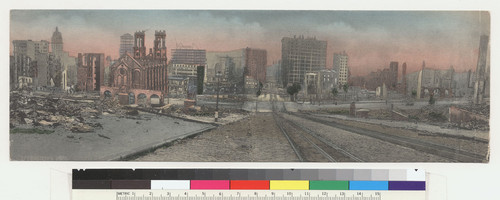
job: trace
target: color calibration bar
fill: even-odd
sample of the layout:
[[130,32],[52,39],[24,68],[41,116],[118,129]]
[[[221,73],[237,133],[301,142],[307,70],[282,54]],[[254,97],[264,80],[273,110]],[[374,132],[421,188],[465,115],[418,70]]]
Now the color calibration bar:
[[74,169],[72,173],[72,179],[74,183],[79,181],[88,180],[108,181],[111,180],[325,180],[348,181],[425,181],[425,171],[417,169],[134,169],[94,169],[78,170]]
[[341,181],[305,180],[149,180],[120,180],[100,181],[86,180],[84,181],[74,181],[73,189],[140,189],[163,190],[421,190],[425,191],[425,181]]
[[73,200],[88,200],[92,199],[111,200],[132,200],[201,199],[284,199],[318,199],[369,200],[416,199],[421,200],[425,199],[426,184],[424,170],[412,170],[357,169],[138,169],[134,170],[118,169],[91,169],[89,170],[73,170],[72,190],[73,194]]

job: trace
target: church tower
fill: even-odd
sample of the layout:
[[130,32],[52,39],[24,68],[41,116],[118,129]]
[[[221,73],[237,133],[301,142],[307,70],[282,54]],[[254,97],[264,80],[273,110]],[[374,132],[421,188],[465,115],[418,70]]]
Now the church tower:
[[167,49],[165,43],[166,34],[164,30],[162,31],[155,31],[154,49],[153,57],[155,60],[159,60],[164,61],[166,62],[167,58]]
[[146,57],[145,37],[145,32],[143,31],[136,31],[134,35],[135,40],[134,41],[134,48],[133,46],[134,54],[134,59],[142,59]]

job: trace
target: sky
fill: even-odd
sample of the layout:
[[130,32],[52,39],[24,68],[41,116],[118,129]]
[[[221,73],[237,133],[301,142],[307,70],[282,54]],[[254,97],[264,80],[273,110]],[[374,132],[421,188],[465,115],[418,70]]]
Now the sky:
[[477,64],[480,35],[490,35],[490,16],[488,12],[472,11],[341,11],[233,10],[63,10],[10,10],[10,47],[12,53],[12,40],[50,40],[56,26],[62,34],[65,50],[75,57],[79,53],[102,53],[115,59],[118,57],[120,36],[126,33],[132,34],[139,30],[146,30],[146,48],[153,48],[154,30],[165,30],[167,35],[166,42],[169,57],[171,49],[184,46],[211,51],[226,51],[248,47],[268,50],[268,65],[281,59],[281,38],[294,36],[315,37],[319,40],[327,41],[327,69],[333,66],[333,53],[345,51],[349,56],[349,65],[353,76],[360,75],[388,67],[391,61],[407,62],[408,72],[418,71],[424,60],[428,68],[447,69],[453,66],[456,71],[474,70]]

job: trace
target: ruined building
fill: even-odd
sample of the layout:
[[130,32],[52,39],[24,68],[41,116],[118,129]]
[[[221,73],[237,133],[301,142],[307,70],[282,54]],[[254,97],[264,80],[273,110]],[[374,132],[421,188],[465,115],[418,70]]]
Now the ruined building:
[[277,88],[277,87],[282,85],[280,80],[281,76],[281,60],[275,63],[274,63],[266,68],[266,84],[271,88]]
[[244,50],[245,66],[244,70],[245,82],[244,88],[246,94],[254,94],[258,91],[259,84],[264,84],[266,80],[267,53],[267,51],[262,49],[255,49],[246,47]]
[[248,76],[262,83],[264,83],[266,79],[267,54],[267,51],[262,49],[258,49],[248,48],[248,47],[244,49],[245,53],[244,52],[246,70],[244,71],[246,72],[245,76]]
[[[259,82],[264,83],[265,82],[267,59],[267,51],[262,49],[256,49],[247,47],[246,48],[222,52],[207,52],[207,62],[204,81],[205,85],[205,91],[211,93],[215,93],[218,80],[220,83],[220,92],[223,93],[239,94],[246,93],[254,93],[255,89]],[[220,71],[220,75],[216,74]]]
[[425,62],[423,62],[421,70],[413,73],[408,74],[406,78],[407,82],[407,94],[409,94],[416,97],[417,99],[430,97],[431,95],[435,97],[453,97],[453,77],[455,73],[453,66],[446,70],[435,69],[425,68]]
[[10,76],[10,80],[11,88],[24,88],[30,86],[37,87],[38,69],[36,59],[44,55],[48,57],[48,50],[49,42],[44,40],[40,41],[24,40],[13,40],[13,56],[11,62]]
[[142,105],[161,104],[165,95],[167,94],[167,49],[165,43],[166,35],[165,31],[155,31],[154,47],[149,49],[149,53],[146,55],[145,36],[145,31],[139,31],[134,34],[134,41],[133,54],[126,53],[110,66],[108,85],[100,88],[101,96],[105,98],[117,98],[121,104],[138,104]]
[[88,53],[84,54],[78,53],[78,79],[77,90],[82,91],[100,91],[100,86],[103,85],[104,79],[104,73],[105,61],[104,54],[100,53]]
[[294,37],[293,38],[287,37],[282,38],[282,76],[283,86],[286,87],[294,83],[298,83],[303,84],[305,79],[305,73],[311,73],[317,72],[326,68],[326,57],[327,41],[322,41],[315,38],[304,38],[304,36]]
[[489,76],[490,71],[489,56],[489,37],[486,35],[482,35],[480,38],[479,52],[477,65],[475,75],[474,91],[473,102],[477,104],[483,103],[485,97],[489,97],[489,81],[490,83]]
[[389,66],[389,68],[386,68],[372,72],[364,77],[355,77],[350,81],[350,85],[355,86],[359,86],[368,90],[375,91],[379,87],[385,85],[386,89],[391,90],[397,90],[399,86],[398,85],[398,62],[392,61]]
[[168,71],[169,96],[176,97],[187,97],[189,92],[190,95],[194,95],[197,91],[197,75],[198,67],[205,67],[206,63],[206,50],[202,49],[189,49],[186,48],[182,49],[173,49],[171,52],[171,58],[169,62]]

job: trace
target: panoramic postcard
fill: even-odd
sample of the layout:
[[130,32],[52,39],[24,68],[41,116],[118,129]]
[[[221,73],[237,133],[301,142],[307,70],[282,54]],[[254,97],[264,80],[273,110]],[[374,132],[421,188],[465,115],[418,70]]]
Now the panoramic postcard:
[[9,126],[10,159],[18,161],[80,161],[259,162],[440,162],[488,163],[490,150],[490,14],[484,11],[336,11],[234,10],[10,10]]

